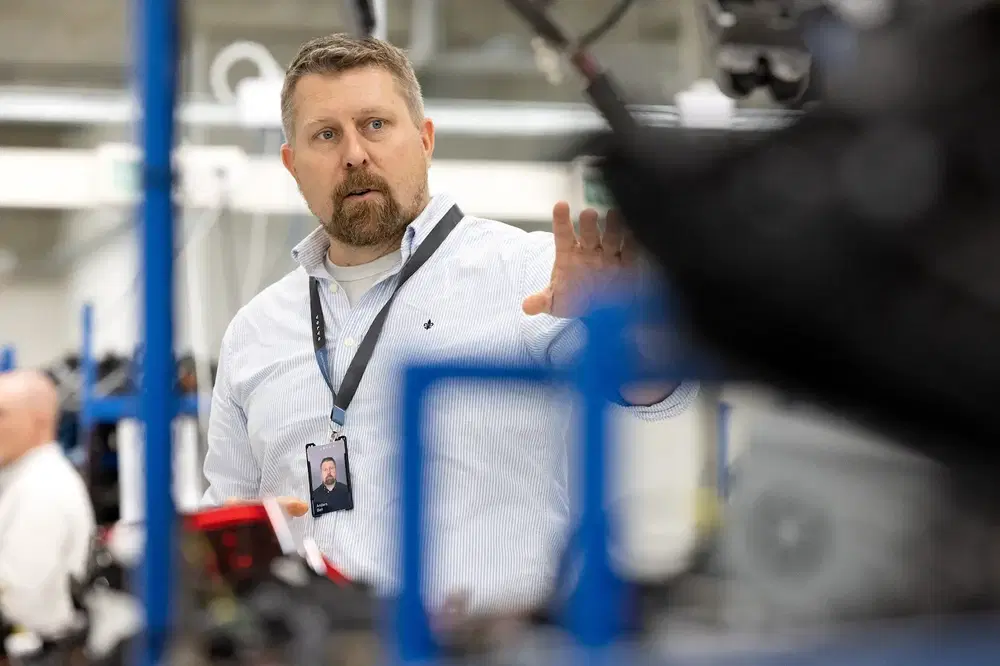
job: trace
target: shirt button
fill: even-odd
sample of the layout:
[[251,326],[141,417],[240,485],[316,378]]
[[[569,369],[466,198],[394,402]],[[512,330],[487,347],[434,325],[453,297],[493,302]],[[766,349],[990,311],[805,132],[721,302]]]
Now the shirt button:
[[337,283],[333,282],[331,282],[329,288],[332,293],[336,293],[338,291],[339,287]]
[[344,340],[344,344],[345,346],[350,348],[355,346],[355,340],[351,337],[349,337]]

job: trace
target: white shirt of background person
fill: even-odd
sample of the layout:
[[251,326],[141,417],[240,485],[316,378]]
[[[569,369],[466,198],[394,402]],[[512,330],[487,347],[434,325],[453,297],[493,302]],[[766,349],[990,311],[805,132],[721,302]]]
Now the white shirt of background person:
[[58,407],[58,398],[54,387],[43,374],[25,371],[0,375],[0,617],[18,630],[31,632],[44,639],[58,639],[80,627],[81,619],[74,605],[71,591],[74,578],[81,578],[86,572],[95,529],[94,512],[83,480],[55,442]]

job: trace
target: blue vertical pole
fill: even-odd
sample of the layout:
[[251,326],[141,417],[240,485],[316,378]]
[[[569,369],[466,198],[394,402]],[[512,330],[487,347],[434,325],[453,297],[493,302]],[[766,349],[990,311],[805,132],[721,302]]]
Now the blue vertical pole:
[[588,327],[588,341],[578,370],[577,385],[582,395],[583,419],[582,427],[583,447],[579,454],[582,459],[582,509],[580,518],[579,545],[582,555],[582,564],[576,586],[568,605],[569,628],[577,644],[593,652],[589,655],[596,661],[600,659],[601,651],[614,643],[623,628],[622,618],[625,611],[624,584],[611,567],[609,552],[610,527],[606,507],[606,486],[608,471],[607,431],[609,399],[615,396],[628,371],[621,367],[626,356],[623,331],[626,318],[625,312],[617,308],[607,308],[595,312],[586,319]]
[[426,662],[436,656],[436,648],[422,596],[424,585],[423,567],[424,477],[425,450],[423,435],[423,406],[431,380],[437,378],[425,369],[411,367],[406,376],[403,412],[403,443],[401,455],[402,489],[402,522],[401,557],[402,587],[396,610],[393,629],[397,638],[394,660],[401,664]]
[[178,12],[176,0],[139,0],[137,4],[139,27],[136,50],[139,57],[138,78],[142,103],[141,140],[143,151],[142,184],[143,189],[141,251],[143,283],[143,331],[145,340],[140,407],[140,414],[145,427],[146,509],[147,535],[142,579],[147,625],[142,651],[143,666],[159,666],[164,656],[171,618],[174,512],[171,494],[172,481],[171,428],[175,411],[173,341],[173,265],[174,229],[172,152],[174,141],[174,113],[177,90]]

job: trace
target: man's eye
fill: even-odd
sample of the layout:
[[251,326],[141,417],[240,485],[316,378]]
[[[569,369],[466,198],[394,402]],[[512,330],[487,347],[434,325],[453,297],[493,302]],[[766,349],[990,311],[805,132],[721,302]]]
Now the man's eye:
[[382,129],[384,125],[384,121],[376,119],[376,120],[371,121],[370,126],[371,124],[372,129],[378,130]]
[[324,130],[319,133],[318,138],[326,140],[331,140],[334,138],[334,134],[332,130]]

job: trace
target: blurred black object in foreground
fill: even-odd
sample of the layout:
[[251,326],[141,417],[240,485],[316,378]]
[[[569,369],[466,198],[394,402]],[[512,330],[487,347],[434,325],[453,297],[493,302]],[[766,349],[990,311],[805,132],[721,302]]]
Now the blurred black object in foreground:
[[692,139],[648,129],[638,139],[619,136],[605,154],[604,177],[638,238],[661,263],[698,335],[733,358],[741,373],[795,390],[899,436],[901,440],[963,472],[964,484],[982,478],[990,484],[1000,467],[1000,131],[1000,8],[993,4],[961,15],[962,1],[937,6],[950,17],[918,17],[908,28],[864,35],[857,60],[861,69],[832,87],[826,107],[807,113],[796,125],[752,140]]

